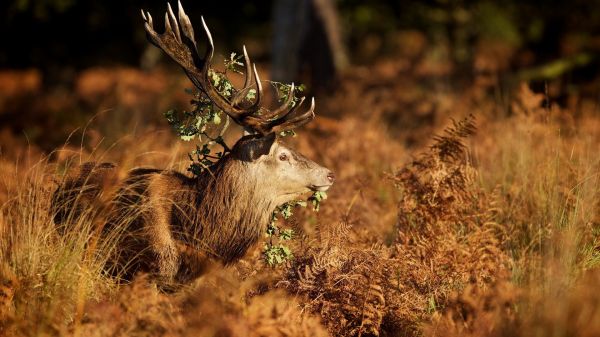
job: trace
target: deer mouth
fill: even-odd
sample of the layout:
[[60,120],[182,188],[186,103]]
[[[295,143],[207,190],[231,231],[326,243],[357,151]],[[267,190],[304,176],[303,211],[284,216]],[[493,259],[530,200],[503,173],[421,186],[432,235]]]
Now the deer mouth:
[[330,188],[332,184],[328,184],[330,185],[313,185],[309,187],[311,191],[318,192],[324,192],[328,190]]
[[324,192],[328,190],[333,184],[335,180],[335,174],[332,172],[327,170],[326,173],[326,179],[318,182],[325,182],[325,184],[319,185],[313,184],[309,186],[309,189],[315,192]]

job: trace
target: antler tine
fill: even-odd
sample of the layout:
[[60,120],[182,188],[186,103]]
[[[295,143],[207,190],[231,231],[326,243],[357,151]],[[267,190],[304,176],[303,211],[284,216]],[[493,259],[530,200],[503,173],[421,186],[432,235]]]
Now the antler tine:
[[166,16],[165,21],[166,23],[170,21],[170,24],[174,29],[175,36],[178,41],[182,43],[179,26],[171,7],[170,3],[167,3],[167,7],[168,19]]
[[301,97],[298,103],[293,107],[292,108],[288,108],[286,112],[282,115],[278,116],[275,120],[278,124],[276,125],[279,125],[285,123],[290,117],[295,115],[296,112],[303,103],[305,101],[305,97]]
[[189,18],[186,14],[181,4],[181,1],[178,1],[178,16],[181,27],[181,29],[185,37],[186,36],[194,45],[196,44],[193,27]]
[[246,70],[244,86],[244,90],[250,87],[251,84],[252,70],[250,59],[246,49],[246,45],[243,45],[243,52],[244,58],[246,65]]
[[253,69],[254,77],[256,84],[257,88],[256,93],[256,97],[255,101],[251,107],[249,108],[252,109],[256,109],[257,112],[260,107],[260,105],[262,98],[263,94],[263,90],[261,80],[260,80],[256,66],[256,64],[253,64]]
[[[314,117],[315,100],[314,97],[311,100],[311,105],[309,109],[304,113],[291,119],[286,120],[282,123],[277,125],[272,128],[272,132],[278,132],[291,130],[297,128],[306,124],[311,121]],[[303,100],[297,105],[300,106]],[[292,116],[289,113],[288,116]]]
[[[286,102],[275,111],[272,112],[267,115],[260,116],[262,125],[260,126],[259,131],[264,134],[275,132],[287,131],[301,126],[311,121],[314,117],[315,101],[314,96],[311,100],[310,108],[304,113],[297,115],[296,113],[302,105],[306,97],[301,97],[299,102],[292,108],[288,108],[293,98],[294,85],[292,84],[291,90]],[[274,117],[278,117],[275,119],[270,119]]]
[[250,59],[247,52],[245,45],[243,47],[243,52],[246,69],[244,85],[243,88],[236,93],[232,100],[232,105],[237,106],[243,99],[247,94],[247,93],[251,87],[252,81],[252,69]]
[[[273,111],[265,115],[264,114],[264,118],[268,120],[273,118],[277,116],[286,111],[287,111],[286,115],[290,113],[293,109],[292,110],[290,106],[293,100],[294,96],[294,92],[295,88],[294,83],[292,83],[290,89],[290,91],[286,100],[280,107]],[[303,102],[301,102],[296,106],[298,106]]]
[[207,49],[205,53],[205,55],[204,62],[205,62],[203,71],[207,72],[210,67],[210,64],[212,60],[214,53],[214,45],[212,36],[209,29],[208,28],[204,19],[201,15],[201,19],[204,30],[207,37],[208,43]]
[[165,12],[165,34],[169,34],[175,36],[172,29],[169,17],[167,12]]
[[[235,104],[230,103],[212,86],[207,78],[210,65],[214,52],[214,46],[212,36],[203,17],[201,17],[202,24],[208,40],[208,46],[205,54],[204,65],[202,70],[205,76],[203,78],[207,83],[201,87],[206,90],[208,88],[207,94],[215,104],[234,119],[239,124],[245,126],[242,120],[245,117],[253,114],[259,110],[262,96],[262,86],[255,64],[253,66],[254,77],[257,87],[256,97],[254,103],[249,107],[245,109],[240,109],[235,107]],[[247,68],[247,77],[244,90],[249,89],[249,72]],[[250,64],[250,60],[244,47],[246,63]]]
[[147,25],[149,25],[149,26],[153,31],[153,22],[152,17],[150,13],[151,12],[147,12],[148,19],[147,21]]
[[297,123],[301,121],[306,119],[310,120],[314,118],[315,112],[314,114],[315,104],[315,100],[313,96],[311,99],[311,105],[309,109],[306,112],[287,121],[287,123]]
[[278,118],[273,120],[268,120],[261,116],[259,120],[254,123],[260,124],[254,128],[256,130],[264,135],[274,132],[278,132],[290,130],[308,123],[314,116],[314,107],[315,105],[313,97],[310,109],[302,114],[292,118],[292,116],[296,115],[295,113],[303,103],[306,97],[302,97],[297,105]]

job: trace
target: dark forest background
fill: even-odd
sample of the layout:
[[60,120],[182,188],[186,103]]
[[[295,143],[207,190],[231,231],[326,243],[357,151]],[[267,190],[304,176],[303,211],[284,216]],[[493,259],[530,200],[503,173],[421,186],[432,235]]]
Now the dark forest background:
[[[340,76],[355,67],[372,65],[390,59],[399,70],[398,81],[416,78],[416,84],[441,83],[456,89],[469,88],[474,83],[483,83],[494,90],[512,86],[521,81],[528,81],[534,90],[543,92],[557,102],[564,102],[572,93],[597,99],[600,95],[596,81],[600,72],[600,0],[500,1],[479,0],[471,1],[432,0],[428,1],[291,0],[263,1],[228,0],[224,1],[183,1],[186,10],[198,32],[200,16],[204,16],[212,32],[220,56],[239,51],[245,43],[252,58],[270,72],[271,79],[287,82],[293,81],[305,83],[317,96],[330,94],[340,83]],[[66,132],[104,109],[124,110],[120,115],[138,116],[143,113],[128,110],[168,109],[168,105],[144,101],[143,95],[171,97],[178,94],[167,90],[185,82],[170,82],[173,76],[154,77],[158,69],[179,75],[174,64],[146,40],[140,8],[154,14],[155,28],[162,30],[166,1],[9,0],[0,3],[0,30],[2,34],[0,53],[0,123],[18,135],[25,130],[31,140],[54,146],[64,141],[64,132],[54,138],[40,129],[56,127]],[[135,89],[128,104],[107,97],[116,96],[106,88],[122,88],[122,82]]]
[[[432,43],[447,44],[452,47],[451,60],[466,64],[473,56],[473,48],[479,40],[488,39],[503,41],[524,54],[533,54],[516,60],[514,66],[531,66],[582,53],[598,53],[600,49],[600,0],[500,1],[454,1],[448,0],[426,1],[341,0],[336,1],[345,42],[352,50],[350,57],[353,62],[364,63],[386,54],[409,49],[407,45],[398,44],[398,31],[415,30],[422,33]],[[155,14],[155,20],[160,23],[165,7],[165,1],[154,1],[11,0],[0,3],[0,23],[3,39],[0,55],[0,68],[38,68],[48,75],[67,70],[76,70],[96,65],[113,65],[117,64],[138,65],[148,45],[143,30],[139,9],[143,8]],[[205,17],[220,48],[226,50],[239,50],[243,41],[255,40],[260,58],[268,59],[271,53],[270,43],[274,33],[273,20],[274,1],[253,1],[230,0],[226,1],[188,1],[183,4],[191,18]]]

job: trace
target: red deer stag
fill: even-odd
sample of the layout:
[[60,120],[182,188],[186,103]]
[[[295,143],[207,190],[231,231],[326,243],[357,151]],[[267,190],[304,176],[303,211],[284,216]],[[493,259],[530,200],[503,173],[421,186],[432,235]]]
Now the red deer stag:
[[[272,111],[261,108],[262,87],[255,65],[252,65],[244,47],[246,75],[244,88],[236,91],[231,101],[224,97],[211,83],[209,76],[214,49],[212,37],[202,17],[202,23],[207,42],[207,49],[203,57],[198,53],[193,27],[179,2],[178,21],[169,5],[165,20],[165,32],[161,34],[154,31],[151,14],[142,12],[148,39],[165,52],[182,67],[195,86],[221,110],[250,134],[240,138],[227,154],[198,176],[190,177],[175,171],[144,168],[132,170],[115,198],[113,210],[103,233],[119,233],[118,255],[115,259],[127,276],[139,271],[150,271],[161,282],[186,282],[198,276],[205,258],[220,260],[226,265],[239,259],[256,243],[264,232],[276,207],[311,191],[326,191],[334,181],[333,173],[278,142],[277,134],[307,124],[314,116],[314,98],[307,112],[297,112],[304,98],[292,108],[291,103],[294,88],[282,106]],[[81,166],[79,173],[64,184],[70,190],[60,189],[55,193],[54,200],[59,206],[77,208],[65,201],[69,199],[91,199],[101,192],[98,175],[106,175],[113,167],[109,164],[96,165],[88,163]],[[252,86],[253,78],[256,88],[256,100],[248,107],[242,107],[243,98]],[[87,193],[87,198],[73,198],[73,193]],[[57,212],[56,220],[60,223],[65,212]]]

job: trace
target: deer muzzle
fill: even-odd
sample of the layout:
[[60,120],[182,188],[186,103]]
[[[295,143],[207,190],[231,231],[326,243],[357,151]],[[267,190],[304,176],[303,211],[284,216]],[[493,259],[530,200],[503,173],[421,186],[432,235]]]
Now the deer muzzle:
[[317,191],[324,192],[328,190],[333,184],[335,180],[335,174],[331,171],[328,170],[323,174],[324,176],[322,180],[323,181],[318,184],[311,185],[309,188],[313,191]]

